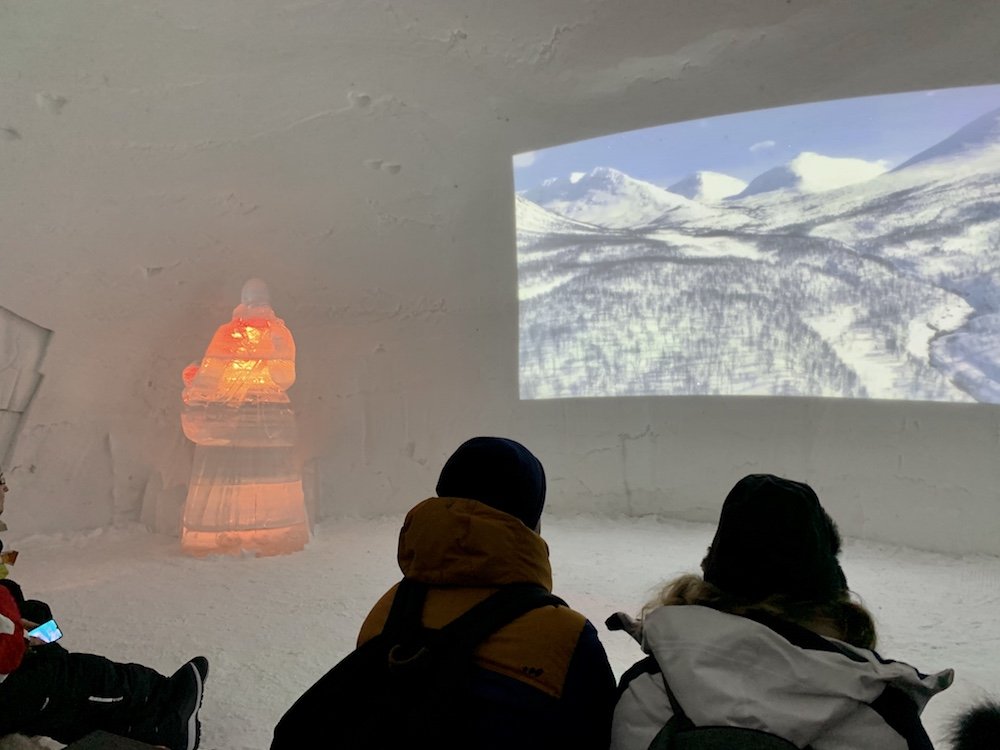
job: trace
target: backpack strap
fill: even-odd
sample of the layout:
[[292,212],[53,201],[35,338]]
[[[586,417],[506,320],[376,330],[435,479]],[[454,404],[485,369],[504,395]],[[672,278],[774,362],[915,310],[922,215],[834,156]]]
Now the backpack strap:
[[537,584],[507,584],[445,626],[440,631],[440,640],[450,648],[470,650],[490,635],[527,612],[545,606],[567,606],[564,601]]
[[409,578],[404,577],[398,585],[385,623],[382,632],[391,638],[399,638],[404,634],[410,634],[420,632],[423,608],[429,586]]
[[671,706],[672,712],[676,720],[677,730],[689,730],[695,726],[693,722],[684,711],[680,705],[667,680],[665,673],[661,670],[661,677]]
[[683,710],[669,685],[662,667],[660,671],[662,681],[665,688],[672,712],[672,716],[658,732],[650,744],[648,750],[665,750],[675,747],[675,737],[678,732],[689,731],[695,727],[692,721]]
[[[564,601],[537,584],[518,584],[505,585],[439,630],[425,629],[430,633],[434,633],[434,642],[449,650],[471,650],[489,635],[529,611],[545,606],[567,606]],[[429,585],[405,577],[398,586],[382,633],[395,639],[402,639],[425,630],[422,625],[422,611]]]

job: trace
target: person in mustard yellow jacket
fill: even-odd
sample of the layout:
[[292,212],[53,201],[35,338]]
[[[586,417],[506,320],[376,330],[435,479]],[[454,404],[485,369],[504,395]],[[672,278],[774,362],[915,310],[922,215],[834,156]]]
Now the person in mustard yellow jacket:
[[[552,576],[547,545],[539,533],[546,488],[543,466],[523,445],[505,438],[476,437],[462,444],[444,465],[436,489],[438,496],[420,502],[407,514],[399,536],[398,563],[405,577],[430,585],[423,611],[424,627],[441,628],[507,583],[534,583],[552,591]],[[604,649],[591,622],[569,607],[546,606],[525,613],[487,638],[475,651],[476,673],[473,679],[470,748],[564,748],[606,750],[610,740],[610,724],[615,696],[615,681]],[[359,632],[359,646],[380,632],[386,620],[396,590],[394,586],[373,608]]]

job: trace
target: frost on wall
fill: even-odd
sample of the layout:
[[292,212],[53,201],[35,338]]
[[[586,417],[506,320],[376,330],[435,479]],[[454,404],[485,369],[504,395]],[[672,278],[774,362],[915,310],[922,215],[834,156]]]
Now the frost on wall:
[[241,302],[235,309],[231,321],[218,328],[200,364],[191,364],[184,372],[182,425],[186,436],[197,445],[182,523],[182,549],[192,554],[255,552],[266,556],[302,550],[309,537],[301,477],[292,455],[297,435],[295,417],[286,390],[295,382],[295,346],[290,331],[271,308],[266,284],[253,278],[244,285]]
[[40,369],[52,332],[27,320],[0,306],[0,465],[7,463],[13,448],[21,420],[37,390],[42,377]]

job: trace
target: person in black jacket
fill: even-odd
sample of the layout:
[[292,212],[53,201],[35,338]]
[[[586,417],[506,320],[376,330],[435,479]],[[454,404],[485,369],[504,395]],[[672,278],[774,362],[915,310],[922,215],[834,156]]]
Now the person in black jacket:
[[[26,635],[26,630],[40,623],[36,620],[51,619],[51,611],[45,602],[25,600],[20,587],[9,578],[0,580],[0,737],[11,734],[48,737],[67,744],[100,730],[173,750],[196,750],[201,736],[198,715],[209,664],[203,656],[190,660],[169,677],[141,664],[115,662],[99,655],[70,652],[57,643],[42,643]],[[8,488],[0,469],[0,515]]]

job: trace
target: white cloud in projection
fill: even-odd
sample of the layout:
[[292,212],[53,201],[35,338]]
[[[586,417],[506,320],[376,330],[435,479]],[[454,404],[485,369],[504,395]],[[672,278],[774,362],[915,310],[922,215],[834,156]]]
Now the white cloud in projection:
[[810,193],[821,192],[867,181],[887,171],[890,165],[884,160],[869,162],[861,159],[845,158],[833,158],[810,152],[803,152],[787,163],[767,171],[757,177],[738,195],[741,197],[784,189],[791,189],[801,193]]
[[536,152],[525,152],[514,157],[514,163],[515,167],[524,167],[532,165],[535,161],[536,157]]
[[[645,395],[778,395],[1000,403],[1000,85],[846,100],[741,114],[626,133],[536,152],[533,164],[515,167],[520,319],[520,391],[524,399]],[[755,130],[779,134],[768,148]]]

